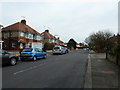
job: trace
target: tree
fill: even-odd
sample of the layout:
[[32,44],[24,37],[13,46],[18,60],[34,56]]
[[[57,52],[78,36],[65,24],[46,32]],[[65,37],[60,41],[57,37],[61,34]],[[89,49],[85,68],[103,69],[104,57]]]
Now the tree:
[[89,44],[88,45],[94,49],[94,50],[99,52],[103,52],[107,50],[107,51],[110,50],[113,45],[113,43],[110,39],[113,35],[111,32],[107,31],[108,32],[103,31],[99,31],[95,33],[94,33],[85,39],[85,42]]
[[114,46],[113,49],[113,53],[115,54],[119,54],[120,56],[120,44],[118,44]]
[[42,49],[47,50],[52,50],[54,46],[53,44],[45,42],[47,43],[44,44],[44,48]]
[[75,40],[74,39],[70,39],[68,42],[67,47],[70,49],[76,49],[76,44],[77,44]]

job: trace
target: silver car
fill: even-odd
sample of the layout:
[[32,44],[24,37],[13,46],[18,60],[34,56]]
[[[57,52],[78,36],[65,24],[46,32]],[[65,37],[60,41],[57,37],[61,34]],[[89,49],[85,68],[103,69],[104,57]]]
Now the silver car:
[[53,51],[53,54],[64,54],[65,52],[65,51],[64,47],[60,46],[55,46],[52,51]]

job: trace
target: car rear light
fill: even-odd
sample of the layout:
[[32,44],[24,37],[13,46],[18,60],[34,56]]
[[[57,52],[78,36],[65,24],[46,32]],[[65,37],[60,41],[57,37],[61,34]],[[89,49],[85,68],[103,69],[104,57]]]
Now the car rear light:
[[32,54],[34,54],[34,52],[29,53]]

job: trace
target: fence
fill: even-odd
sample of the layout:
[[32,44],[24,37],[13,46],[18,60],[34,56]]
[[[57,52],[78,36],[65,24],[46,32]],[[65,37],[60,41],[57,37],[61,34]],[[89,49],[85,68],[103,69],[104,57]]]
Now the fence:
[[118,55],[108,54],[108,55],[107,59],[112,62],[120,66],[120,55]]

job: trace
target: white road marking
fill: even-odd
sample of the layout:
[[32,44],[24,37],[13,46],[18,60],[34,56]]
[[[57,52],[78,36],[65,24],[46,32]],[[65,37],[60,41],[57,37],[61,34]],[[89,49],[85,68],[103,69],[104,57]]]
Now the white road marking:
[[40,67],[38,66],[42,66],[40,65],[32,67],[22,70],[21,70],[17,72],[13,73],[15,75],[26,71],[34,69]]

